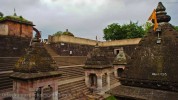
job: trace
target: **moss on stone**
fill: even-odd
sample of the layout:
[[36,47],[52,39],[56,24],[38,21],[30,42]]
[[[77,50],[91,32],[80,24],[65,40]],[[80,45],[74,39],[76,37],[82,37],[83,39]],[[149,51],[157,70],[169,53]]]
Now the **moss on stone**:
[[27,20],[21,16],[6,16],[4,17],[0,17],[0,21],[11,20],[12,21],[16,21],[16,22],[28,24],[33,25],[33,23],[32,22]]

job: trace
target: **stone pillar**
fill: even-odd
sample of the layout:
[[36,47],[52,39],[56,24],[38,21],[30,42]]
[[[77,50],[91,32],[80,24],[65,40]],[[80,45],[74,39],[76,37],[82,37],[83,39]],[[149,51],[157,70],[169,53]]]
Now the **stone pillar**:
[[118,68],[115,64],[114,67],[114,76],[117,77],[118,77],[117,70]]
[[53,95],[52,93],[53,97],[53,100],[58,100],[58,86],[57,82],[58,84],[57,79],[55,83],[54,82],[53,91]]
[[89,79],[89,75],[86,71],[85,74],[85,83],[88,88],[90,86]]
[[97,75],[97,89],[100,93],[102,89],[102,75]]
[[107,88],[110,89],[110,73],[107,73],[107,80],[106,78],[107,82]]

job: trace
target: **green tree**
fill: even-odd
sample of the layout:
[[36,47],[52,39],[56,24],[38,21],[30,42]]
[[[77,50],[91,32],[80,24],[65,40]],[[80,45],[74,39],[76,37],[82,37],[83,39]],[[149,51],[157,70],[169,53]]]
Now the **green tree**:
[[122,27],[123,26],[116,24],[118,23],[114,23],[110,25],[109,25],[103,30],[104,32],[104,37],[102,37],[106,40],[113,40],[126,38],[126,34],[123,32]]
[[175,30],[177,30],[178,32],[178,26],[174,26]]
[[153,25],[153,23],[149,22],[146,22],[143,26],[146,34],[149,30],[150,30]]
[[54,34],[52,35],[54,36],[58,36],[63,34],[63,32],[61,31],[59,31]]
[[140,38],[144,36],[145,35],[145,31],[142,26],[139,26],[137,21],[136,23],[135,23],[131,21],[129,24],[119,25],[118,23],[114,23],[110,25],[107,26],[103,31],[104,33],[104,37],[102,37],[106,40],[114,40],[125,39],[136,38]]
[[3,13],[1,11],[0,13],[0,17],[3,17]]

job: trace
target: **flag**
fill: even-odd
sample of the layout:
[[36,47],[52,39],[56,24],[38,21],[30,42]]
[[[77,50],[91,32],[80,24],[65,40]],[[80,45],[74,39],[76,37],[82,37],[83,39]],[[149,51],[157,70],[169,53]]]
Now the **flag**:
[[156,14],[156,10],[154,9],[151,15],[148,20],[154,20],[154,30],[155,32],[158,27],[157,19]]

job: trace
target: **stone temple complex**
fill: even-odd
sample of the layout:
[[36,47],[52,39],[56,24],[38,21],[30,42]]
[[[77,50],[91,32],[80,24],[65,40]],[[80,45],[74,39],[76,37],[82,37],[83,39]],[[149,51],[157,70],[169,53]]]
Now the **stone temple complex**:
[[[41,33],[35,28],[33,23],[18,15],[15,12],[13,16],[5,16],[4,18],[2,13],[0,13],[0,45],[1,43],[0,52],[0,100],[177,100],[178,96],[178,76],[175,74],[178,73],[177,63],[178,55],[177,51],[178,49],[178,33],[169,22],[172,18],[167,14],[165,6],[159,1],[156,11],[158,26],[158,28],[155,32],[152,27],[144,38],[128,39],[123,40],[107,41],[104,42],[76,37],[67,29],[62,35],[56,36],[52,36],[50,35],[46,41],[41,42]],[[33,31],[37,32],[33,38]],[[113,97],[113,99],[108,99],[109,97]]]

